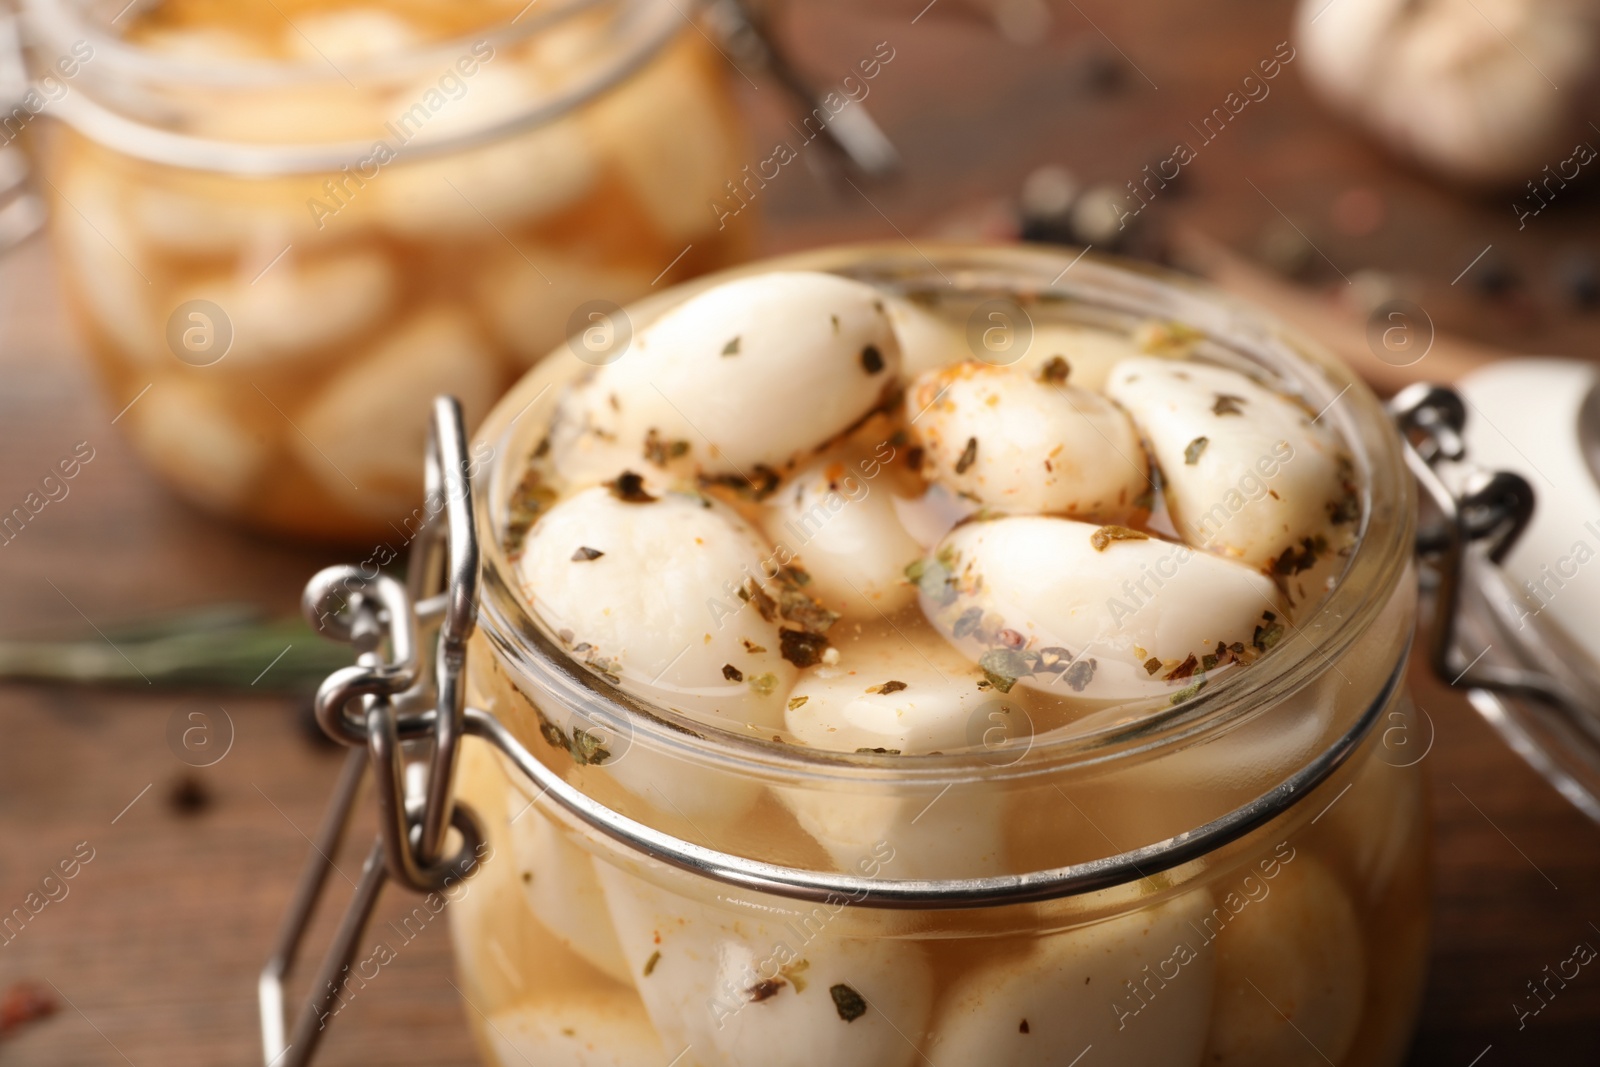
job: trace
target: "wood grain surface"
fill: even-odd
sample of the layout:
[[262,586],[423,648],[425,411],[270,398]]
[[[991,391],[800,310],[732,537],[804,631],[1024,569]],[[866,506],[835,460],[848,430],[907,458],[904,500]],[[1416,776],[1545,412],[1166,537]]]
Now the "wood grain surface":
[[[23,980],[54,988],[63,1010],[0,1040],[0,1063],[11,1065],[245,1065],[259,1062],[254,985],[340,756],[309,739],[295,701],[10,686],[0,691],[0,913],[20,904],[58,862],[93,849],[60,898],[0,948],[0,991]],[[1289,6],[1252,0],[1055,3],[1044,40],[1025,46],[1004,41],[977,7],[944,0],[913,22],[924,0],[871,7],[805,2],[783,21],[805,67],[825,81],[839,77],[883,40],[896,55],[873,85],[869,106],[905,152],[907,176],[894,186],[831,185],[796,167],[763,190],[764,246],[771,250],[984,226],[1036,165],[1065,163],[1085,181],[1121,184],[1157,158],[1287,34]],[[1338,308],[1345,280],[1376,269],[1403,279],[1441,328],[1484,345],[1581,355],[1597,336],[1594,320],[1569,308],[1555,291],[1551,264],[1600,233],[1600,214],[1577,191],[1519,234],[1507,198],[1464,198],[1396,165],[1312,105],[1291,64],[1266,100],[1246,111],[1149,210],[1151,228],[1189,225],[1248,255],[1288,219],[1318,247],[1302,293]],[[67,498],[50,506],[0,553],[0,631],[12,636],[75,635],[169,609],[235,600],[289,613],[305,577],[340,553],[272,545],[177,504],[136,461],[111,420],[133,397],[100,395],[64,319],[47,250],[38,241],[0,262],[0,503],[8,508],[80,440],[96,451]],[[1437,734],[1426,760],[1436,821],[1437,909],[1431,983],[1412,1061],[1417,1067],[1593,1062],[1600,1026],[1600,970],[1585,969],[1519,1029],[1526,984],[1600,934],[1600,833],[1511,755],[1462,700],[1415,669],[1416,694]],[[323,1063],[463,1066],[474,1061],[441,927],[428,927],[336,1021]],[[172,755],[168,726],[196,711],[232,724],[232,747],[216,765],[195,771]],[[754,122],[752,161],[785,132],[783,100],[769,83],[756,89],[729,72]],[[1489,245],[1523,284],[1495,295],[1453,278]],[[1336,205],[1353,188],[1377,193],[1382,225],[1359,237],[1339,227]],[[339,866],[353,876],[366,835],[358,831]]]

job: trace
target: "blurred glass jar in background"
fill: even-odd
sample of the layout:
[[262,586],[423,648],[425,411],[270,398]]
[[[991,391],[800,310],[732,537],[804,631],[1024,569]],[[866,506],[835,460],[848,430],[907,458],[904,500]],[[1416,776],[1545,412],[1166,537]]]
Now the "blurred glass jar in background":
[[341,539],[390,535],[418,505],[428,398],[453,392],[473,424],[529,364],[617,303],[744,256],[750,225],[721,226],[710,205],[741,161],[741,127],[713,47],[671,0],[608,0],[536,7],[523,1],[345,3],[311,0],[244,6],[199,0],[98,4],[83,0],[26,0],[23,27],[34,79],[49,77],[51,128],[36,142],[65,286],[97,359],[119,421],[142,454],[181,494],[203,507],[282,534]]

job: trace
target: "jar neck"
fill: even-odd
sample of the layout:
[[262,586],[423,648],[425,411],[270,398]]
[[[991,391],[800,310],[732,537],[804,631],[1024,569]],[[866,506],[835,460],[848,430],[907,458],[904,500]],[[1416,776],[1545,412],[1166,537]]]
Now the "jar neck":
[[[24,0],[22,41],[35,85],[51,88],[44,96],[49,113],[91,141],[126,156],[159,165],[246,177],[328,173],[369,162],[373,157],[421,159],[468,150],[553,123],[624,83],[685,31],[684,9],[670,0],[577,0],[553,11],[521,17],[471,35],[357,63],[224,62],[177,59],[132,45],[90,21],[72,0]],[[540,64],[543,88],[521,105],[472,124],[456,124],[444,135],[419,135],[405,119],[420,107],[440,111],[471,89],[459,71],[490,66],[496,61],[506,65]],[[249,123],[248,106],[287,96],[328,103],[361,114],[355,128],[336,129],[325,139],[256,138],[195,133],[196,125],[212,130]],[[538,62],[559,35],[560,64]],[[70,79],[58,73],[62,57],[76,57]]]

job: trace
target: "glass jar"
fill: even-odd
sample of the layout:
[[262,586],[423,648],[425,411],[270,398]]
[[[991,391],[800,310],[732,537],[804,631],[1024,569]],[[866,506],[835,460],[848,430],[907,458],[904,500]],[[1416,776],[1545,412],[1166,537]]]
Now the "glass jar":
[[[1316,345],[1190,281],[1045,249],[865,246],[788,257],[685,284],[630,307],[625,324],[635,332],[676,303],[727,278],[768,270],[828,270],[943,309],[981,357],[993,322],[1023,338],[1051,323],[1126,330],[1151,319],[1196,330],[1206,355],[1287,383],[1344,437],[1361,490],[1362,535],[1334,588],[1258,663],[1179,701],[1124,705],[1045,732],[973,716],[971,749],[953,754],[832,753],[726,731],[632,698],[571,658],[526,608],[507,553],[522,473],[563,384],[594,362],[559,350],[514,388],[483,424],[473,449],[481,565],[480,611],[467,662],[469,704],[495,717],[538,762],[583,796],[686,846],[798,871],[834,872],[854,889],[819,897],[709,874],[695,854],[673,860],[594,830],[478,736],[465,740],[455,786],[488,832],[480,871],[449,910],[468,1016],[487,1062],[904,1067],[1092,1063],[1388,1066],[1402,1061],[1421,999],[1429,927],[1428,829],[1404,672],[1415,613],[1414,494],[1389,417],[1365,386]],[[967,889],[947,906],[906,900],[955,884]]]
[[186,0],[123,7],[76,0],[28,0],[23,11],[32,75],[57,123],[37,144],[60,268],[119,421],[148,462],[187,499],[275,533],[331,538],[410,538],[416,526],[428,397],[452,392],[474,424],[518,375],[585,321],[586,309],[615,307],[662,283],[733,263],[748,254],[751,227],[720,225],[711,204],[743,161],[740,119],[723,83],[723,59],[672,0],[610,0],[537,7],[521,2],[345,5],[305,0],[250,9]]

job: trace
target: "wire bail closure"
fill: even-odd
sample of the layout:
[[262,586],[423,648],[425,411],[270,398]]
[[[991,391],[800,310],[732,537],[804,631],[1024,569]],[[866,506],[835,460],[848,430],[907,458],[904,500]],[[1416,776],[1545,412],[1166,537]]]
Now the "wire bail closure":
[[[484,839],[483,827],[469,807],[453,801],[454,774],[465,723],[465,646],[474,628],[478,564],[465,429],[460,406],[453,397],[435,399],[426,462],[426,517],[413,547],[407,586],[385,575],[346,566],[327,567],[312,578],[302,598],[302,611],[313,627],[356,648],[356,665],[335,671],[318,690],[314,709],[324,732],[351,749],[284,922],[274,954],[260,974],[258,991],[265,1062],[269,1067],[299,1067],[310,1062],[324,1030],[337,989],[387,880],[421,893],[437,892],[468,876]],[[285,1039],[284,980],[295,961],[348,824],[356,793],[367,765],[372,767],[380,825],[346,914],[319,969],[310,998]],[[432,658],[420,654],[420,639],[437,634]],[[444,855],[451,827],[460,835],[459,849]]]
[[[356,648],[357,662],[330,675],[316,694],[316,715],[325,732],[351,749],[258,989],[266,1067],[300,1067],[311,1062],[342,976],[388,879],[416,892],[433,893],[470,874],[485,834],[476,814],[452,798],[460,738],[473,735],[493,746],[539,790],[539,796],[589,828],[646,857],[734,888],[797,900],[896,910],[972,909],[1037,902],[1106,888],[1188,863],[1267,824],[1331,776],[1364,740],[1403,685],[1406,659],[1403,655],[1370,704],[1340,739],[1267,793],[1202,826],[1126,853],[1044,871],[970,879],[888,880],[785,867],[697,846],[627,817],[585,794],[539,758],[489,712],[465,705],[465,652],[476,623],[479,558],[466,439],[460,407],[452,397],[435,399],[426,473],[428,519],[415,542],[407,583],[347,566],[321,570],[308,584],[301,606],[312,625]],[[1461,458],[1464,406],[1448,388],[1422,385],[1404,391],[1388,407],[1403,437],[1406,462],[1446,521],[1419,536],[1417,551],[1439,574],[1439,593],[1428,645],[1433,668],[1447,678],[1460,656],[1454,628],[1468,546],[1482,545],[1490,562],[1504,558],[1532,512],[1532,489],[1514,473],[1474,474],[1464,495],[1451,492],[1433,468],[1437,460]],[[351,900],[292,1033],[285,1041],[284,980],[293,966],[345,831],[366,765],[373,767],[380,827]],[[1545,689],[1539,678],[1469,666],[1452,684],[1536,695]],[[566,665],[542,681],[554,701],[592,699],[579,666]],[[450,827],[460,836],[461,846],[445,856]],[[420,655],[421,641],[435,640],[434,656]]]

